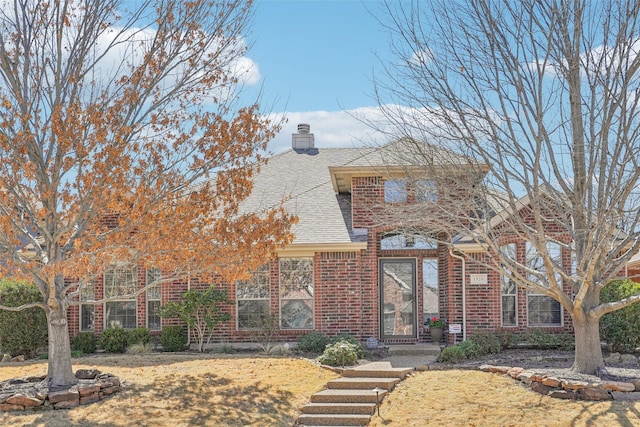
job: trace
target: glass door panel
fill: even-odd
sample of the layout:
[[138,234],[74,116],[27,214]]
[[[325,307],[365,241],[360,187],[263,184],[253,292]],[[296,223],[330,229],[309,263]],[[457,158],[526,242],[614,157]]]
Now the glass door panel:
[[380,264],[380,288],[381,338],[415,338],[417,329],[416,302],[416,262],[412,259],[381,259]]

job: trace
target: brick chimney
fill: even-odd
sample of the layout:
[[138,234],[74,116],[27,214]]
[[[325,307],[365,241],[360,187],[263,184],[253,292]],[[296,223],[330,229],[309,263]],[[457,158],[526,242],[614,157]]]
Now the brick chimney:
[[310,124],[297,124],[297,133],[292,134],[292,148],[297,151],[298,150],[304,151],[314,149],[314,134],[310,133]]

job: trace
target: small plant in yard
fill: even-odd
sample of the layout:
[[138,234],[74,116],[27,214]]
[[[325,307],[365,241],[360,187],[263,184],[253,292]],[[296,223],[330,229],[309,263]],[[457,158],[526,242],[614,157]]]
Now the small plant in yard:
[[162,328],[161,339],[161,344],[164,351],[171,352],[181,351],[184,350],[187,343],[187,339],[186,334],[182,326],[166,326]]
[[503,350],[500,339],[494,332],[482,331],[483,332],[478,332],[472,335],[469,339],[478,344],[480,348],[481,354],[493,354],[498,353]]
[[[610,351],[621,352],[630,352],[640,347],[640,330],[637,326],[640,322],[640,304],[635,304],[617,311],[606,314],[600,319],[600,333],[603,340],[606,341]],[[640,293],[640,283],[633,282],[629,280],[616,280],[606,285],[601,291],[600,296],[602,302],[609,302],[618,300],[632,296]]]
[[319,354],[323,352],[328,344],[330,343],[330,339],[324,334],[318,331],[313,331],[303,336],[298,340],[297,349],[300,352],[317,353]]
[[357,355],[360,359],[365,357],[365,348],[356,338],[351,335],[346,333],[342,333],[330,339],[330,344],[334,344],[341,341],[345,341],[351,343],[357,347]]
[[358,359],[358,345],[345,341],[338,341],[325,349],[321,357],[318,359],[320,363],[331,366],[350,366],[355,364]]
[[129,345],[138,344],[149,344],[152,340],[152,336],[150,330],[147,328],[142,327],[140,328],[133,329],[129,331]]
[[493,333],[496,337],[500,343],[501,349],[512,349],[517,347],[520,341],[519,335],[511,331],[502,329],[496,331]]
[[95,336],[93,332],[81,332],[77,335],[71,338],[71,343],[72,351],[77,351],[83,354],[90,354],[95,353],[96,347],[96,340]]
[[568,351],[573,350],[575,345],[574,337],[570,334],[566,333],[562,333],[556,334],[548,333],[540,329],[531,329],[525,333],[523,338],[530,347],[538,349],[556,349]]
[[429,320],[428,324],[429,328],[433,328],[444,329],[445,325],[445,323],[443,319],[434,316]]
[[438,357],[437,361],[441,363],[453,363],[453,364],[462,362],[466,358],[463,350],[459,344],[456,345],[445,347],[441,352]]
[[115,353],[124,353],[129,344],[130,335],[129,331],[118,326],[110,327],[104,330],[101,335],[98,342],[101,347],[108,352]]
[[126,349],[126,353],[129,354],[144,354],[149,353],[152,351],[153,347],[152,343],[148,342],[149,343],[140,343],[132,344]]
[[270,314],[265,314],[261,315],[257,314],[251,317],[249,321],[251,328],[256,330],[256,334],[259,342],[261,351],[266,354],[273,354],[279,346],[274,345],[274,340],[279,330],[279,321],[277,316]]
[[204,291],[194,290],[189,290],[183,294],[180,301],[171,301],[159,308],[161,317],[177,317],[191,327],[195,331],[198,341],[198,350],[203,353],[204,347],[210,343],[215,327],[220,324],[227,321],[231,318],[230,314],[224,311],[225,306],[232,303],[228,298],[225,290],[211,286]]

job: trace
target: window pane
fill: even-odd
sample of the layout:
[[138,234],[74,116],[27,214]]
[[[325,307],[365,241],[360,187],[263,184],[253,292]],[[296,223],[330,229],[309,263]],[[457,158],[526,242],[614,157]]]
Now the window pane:
[[313,328],[313,300],[286,300],[282,301],[281,316],[281,327],[284,329],[309,329]]
[[401,203],[407,201],[407,189],[406,182],[402,180],[392,180],[384,182],[384,198],[386,203]]
[[270,297],[270,284],[269,265],[261,266],[257,271],[253,273],[252,277],[246,280],[237,282],[236,291],[236,295],[237,299],[261,299]]
[[534,326],[557,326],[561,325],[561,309],[560,303],[547,296],[537,295],[528,295],[528,309],[529,325]]
[[503,295],[501,303],[502,303],[502,326],[516,326],[516,299],[515,295]]
[[242,301],[238,301],[238,329],[259,329],[265,324],[267,316],[269,313],[269,300],[246,300]]
[[305,298],[313,298],[313,261],[310,259],[298,258],[285,258],[280,260],[280,294],[282,299]]
[[437,189],[434,181],[428,180],[420,180],[415,183],[416,195],[415,193],[416,201],[421,202],[437,202],[438,196]]
[[147,326],[149,329],[154,331],[161,330],[161,319],[158,313],[159,307],[160,309],[161,302],[157,300],[152,301],[147,301]]
[[119,301],[117,302],[109,302],[105,303],[105,319],[106,327],[110,327],[119,326],[126,329],[131,329],[136,328],[136,301]]
[[107,270],[104,275],[104,289],[106,298],[117,296],[121,296],[134,293],[136,289],[137,280],[136,279],[136,273],[137,269],[134,267],[115,267]]
[[[146,270],[146,285],[149,285],[153,283],[159,282],[161,279],[161,270],[153,268]],[[161,284],[159,283],[158,285],[150,287],[147,291],[147,300],[161,300]]]
[[87,304],[82,304],[80,307],[80,331],[90,331],[94,330],[94,306]]
[[80,300],[85,301],[90,300],[94,300],[95,298],[95,287],[93,283],[83,283],[85,284],[81,284],[80,295]]
[[422,264],[423,282],[423,323],[434,317],[439,317],[438,281],[438,259],[424,259]]

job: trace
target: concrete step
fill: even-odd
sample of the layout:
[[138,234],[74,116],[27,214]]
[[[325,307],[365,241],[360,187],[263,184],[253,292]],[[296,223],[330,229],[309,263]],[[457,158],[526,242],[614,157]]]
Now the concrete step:
[[385,392],[379,392],[376,397],[376,392],[369,390],[352,390],[330,389],[326,389],[311,396],[309,400],[313,403],[376,403],[377,399],[380,403],[387,393]]
[[311,403],[303,406],[303,413],[314,414],[353,414],[372,415],[374,412],[376,407],[375,403]]
[[425,343],[418,344],[405,344],[389,345],[388,350],[388,357],[397,356],[436,356],[440,354],[441,350],[439,344]]
[[301,414],[296,423],[303,426],[367,426],[370,420],[370,415],[362,415],[358,414],[348,415],[341,415],[331,414],[327,415],[321,414]]
[[348,369],[342,372],[343,377],[380,378],[395,378],[402,379],[415,370],[409,367],[405,368],[396,368],[392,367],[391,363],[387,361],[383,361],[381,362],[373,362],[362,365],[352,369]]
[[342,377],[337,379],[329,381],[327,384],[327,389],[348,389],[371,390],[375,388],[379,388],[391,391],[400,380],[399,378],[382,378],[360,377]]

